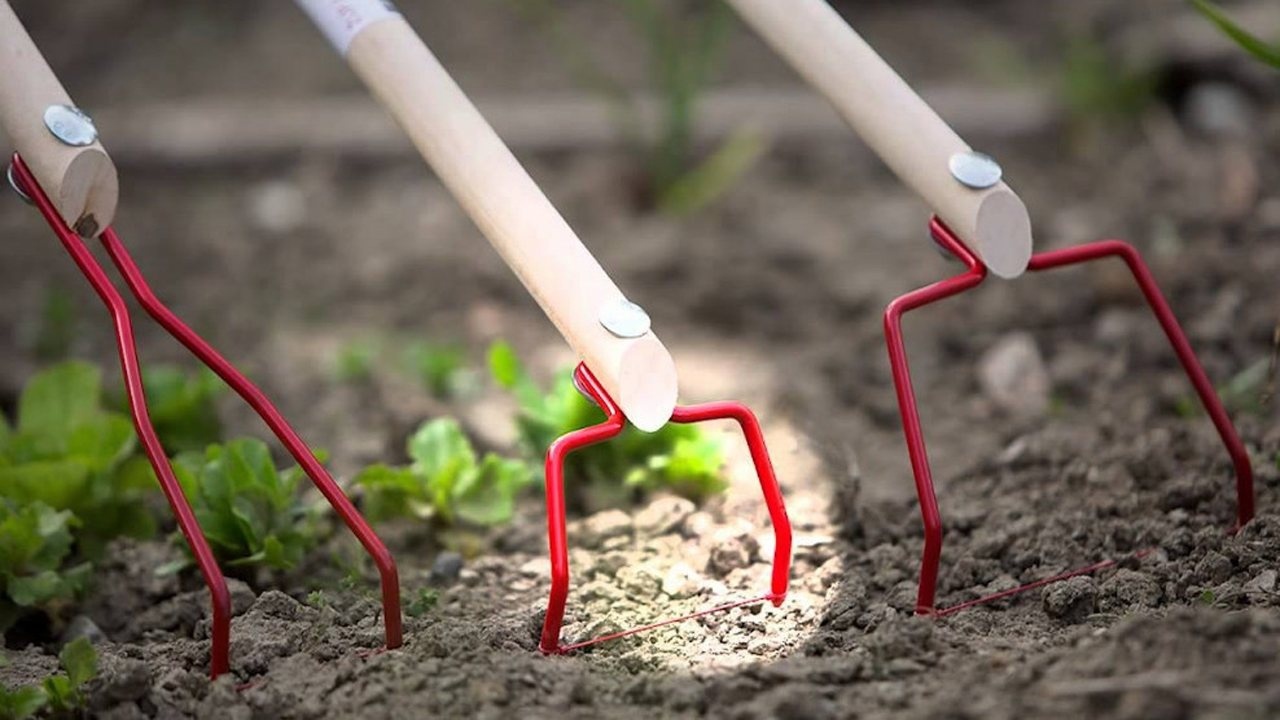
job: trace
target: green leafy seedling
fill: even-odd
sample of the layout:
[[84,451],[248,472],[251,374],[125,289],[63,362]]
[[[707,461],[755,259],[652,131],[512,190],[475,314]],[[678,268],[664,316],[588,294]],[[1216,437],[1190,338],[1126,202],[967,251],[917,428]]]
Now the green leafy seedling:
[[436,590],[429,588],[419,588],[412,596],[406,607],[406,614],[415,618],[423,616],[435,608],[439,601],[439,595]]
[[336,377],[341,381],[347,383],[362,383],[367,382],[372,378],[374,365],[380,352],[379,344],[373,340],[359,339],[344,343],[339,349],[334,370]]
[[[699,502],[726,489],[727,484],[723,475],[725,460],[720,444],[695,426],[669,423],[655,433],[645,433],[628,426],[618,437],[573,453],[565,463],[570,488],[577,488],[578,504],[587,509],[628,504],[647,492],[664,489]],[[491,346],[489,353],[490,372],[495,381],[513,394],[519,406],[516,422],[521,443],[531,463],[538,464],[552,442],[563,434],[603,421],[603,412],[576,390],[569,371],[558,374],[550,390],[544,392],[523,367],[511,346],[500,341]]]
[[407,449],[412,463],[404,467],[377,465],[367,468],[355,479],[367,492],[365,508],[374,520],[398,517],[435,518],[447,524],[459,521],[478,526],[491,526],[507,522],[513,517],[517,495],[531,482],[532,475],[524,463],[489,453],[480,459],[457,421],[450,418],[440,418],[423,424],[408,440]]
[[621,135],[634,150],[645,175],[645,198],[657,209],[676,216],[699,210],[725,193],[763,154],[765,138],[747,127],[738,128],[725,141],[705,155],[699,153],[694,132],[698,102],[723,57],[732,15],[723,3],[626,0],[618,3],[647,52],[649,80],[659,99],[656,131],[647,134],[637,119],[645,114],[621,80],[600,69],[608,66],[595,58],[582,38],[569,32],[565,16],[551,0],[508,0],[531,21],[537,23],[571,75],[583,87],[603,99]]
[[98,668],[98,659],[97,654],[90,641],[85,638],[77,638],[65,646],[58,655],[63,674],[54,675],[44,679],[41,687],[48,700],[48,707],[56,713],[70,713],[84,706],[85,699],[82,689],[85,684],[96,676]]
[[[202,449],[221,440],[222,425],[217,412],[217,401],[228,389],[219,377],[209,369],[203,367],[195,373],[189,373],[177,367],[158,365],[143,369],[143,378],[149,412],[153,425],[167,452],[171,454]],[[121,412],[128,411],[122,396],[118,407]]]
[[1258,60],[1276,69],[1280,69],[1280,44],[1269,43],[1246,30],[1229,17],[1219,6],[1208,0],[1191,0],[1191,4],[1202,14],[1243,49]]
[[77,537],[81,553],[95,558],[109,539],[121,535],[148,537],[155,532],[155,522],[146,506],[145,497],[157,487],[146,460],[137,454],[137,445],[131,422],[123,415],[103,409],[100,371],[94,366],[74,361],[56,365],[36,375],[28,382],[19,398],[16,429],[0,418],[0,486],[8,498],[20,504],[40,502],[56,510],[70,510],[81,522]]
[[31,609],[46,609],[60,602],[70,601],[84,586],[91,568],[87,563],[69,566],[73,542],[72,529],[79,523],[69,511],[56,511],[39,501],[20,506],[8,498],[0,498],[0,631],[7,630],[13,622]]
[[443,399],[457,395],[463,387],[465,354],[460,348],[446,345],[435,345],[416,341],[405,350],[405,363],[409,370],[433,396]]
[[293,568],[316,541],[315,510],[303,504],[297,492],[303,473],[297,466],[284,471],[277,470],[266,445],[257,439],[237,439],[222,445],[212,445],[203,453],[185,453],[175,458],[175,473],[203,531],[218,557],[231,566],[264,566],[275,569]]
[[0,720],[26,720],[32,717],[48,704],[48,699],[44,691],[38,686],[25,686],[9,690],[0,685]]

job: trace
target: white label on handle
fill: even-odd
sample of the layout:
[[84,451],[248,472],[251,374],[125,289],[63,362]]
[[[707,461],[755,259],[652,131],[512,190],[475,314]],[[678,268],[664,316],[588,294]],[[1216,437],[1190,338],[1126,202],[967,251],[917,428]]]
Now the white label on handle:
[[400,17],[390,0],[294,0],[307,13],[338,52],[345,56],[351,43],[358,34],[372,23],[391,17]]

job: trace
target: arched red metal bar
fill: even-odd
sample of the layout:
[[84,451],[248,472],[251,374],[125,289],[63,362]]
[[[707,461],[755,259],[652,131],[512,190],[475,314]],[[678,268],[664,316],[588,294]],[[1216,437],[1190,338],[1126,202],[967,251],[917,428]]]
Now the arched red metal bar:
[[[984,282],[988,272],[979,259],[945,224],[935,217],[931,220],[930,231],[936,243],[967,266],[965,272],[902,295],[889,304],[884,313],[884,327],[895,390],[924,525],[924,539],[916,607],[917,614],[948,614],[960,608],[935,609],[936,583],[942,548],[943,528],[901,328],[904,313],[967,291]],[[1119,240],[1108,240],[1035,254],[1031,259],[1028,270],[1035,272],[1116,256],[1126,263],[1154,315],[1158,320],[1231,457],[1236,478],[1237,510],[1233,532],[1254,516],[1253,474],[1249,458],[1216,392],[1199,363],[1185,335],[1138,251],[1130,245]],[[1079,574],[1073,571],[964,604],[965,608]],[[1089,566],[1089,572],[1112,565],[1112,560]]]
[[717,419],[734,419],[743,431],[762,489],[776,539],[769,592],[762,596],[733,602],[693,613],[567,645],[561,643],[560,636],[569,588],[569,572],[564,483],[564,464],[569,454],[575,450],[605,441],[618,435],[625,428],[626,419],[621,410],[585,364],[579,364],[573,373],[576,386],[605,412],[606,418],[602,423],[571,432],[557,439],[548,449],[545,470],[549,548],[551,564],[551,589],[539,647],[546,654],[559,654],[740,606],[768,601],[777,606],[785,599],[789,582],[792,530],[760,426],[753,413],[744,405],[734,402],[719,402],[675,408],[670,422],[691,423]]
[[[176,315],[154,293],[113,229],[109,228],[101,234],[101,242],[141,305],[161,326],[235,390],[265,422],[371,556],[380,573],[386,645],[393,650],[403,643],[398,574],[394,560],[385,546],[303,440],[264,393]],[[230,605],[224,579],[174,476],[149,420],[127,305],[79,236],[66,225],[20,156],[13,156],[14,177],[39,210],[81,270],[107,306],[116,327],[116,338],[124,373],[131,414],[148,456],[213,597],[211,644],[211,673],[215,678],[229,667]]]

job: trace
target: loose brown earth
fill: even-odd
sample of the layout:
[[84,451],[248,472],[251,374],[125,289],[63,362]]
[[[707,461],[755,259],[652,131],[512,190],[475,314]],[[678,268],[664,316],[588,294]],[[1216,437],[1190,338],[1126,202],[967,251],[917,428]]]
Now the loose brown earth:
[[[157,578],[152,570],[177,552],[165,543],[121,544],[83,609],[107,634],[90,708],[103,717],[960,717],[1273,717],[1280,713],[1279,413],[1251,384],[1233,412],[1257,473],[1258,518],[1230,536],[1235,506],[1230,462],[1205,417],[1184,411],[1190,388],[1121,266],[1072,270],[990,287],[907,319],[909,346],[947,533],[939,592],[944,607],[1089,563],[1152,549],[1143,559],[941,619],[912,616],[922,534],[881,334],[880,311],[893,296],[956,271],[925,240],[926,210],[850,140],[843,145],[780,145],[716,206],[680,221],[635,210],[627,155],[607,150],[521,158],[628,294],[646,306],[681,367],[685,399],[744,398],[763,419],[797,534],[791,594],[780,608],[747,607],[554,659],[535,652],[548,581],[542,509],[533,495],[453,580],[430,576],[442,542],[407,524],[381,528],[400,561],[405,591],[438,587],[439,606],[407,622],[405,648],[383,654],[375,583],[339,588],[353,546],[336,537],[293,575],[237,583],[231,677],[210,684],[205,597],[194,577]],[[406,432],[427,416],[459,414],[483,446],[509,447],[511,403],[490,389],[457,404],[434,401],[395,368],[394,347],[415,336],[463,343],[477,366],[490,339],[508,337],[544,373],[571,360],[549,325],[435,179],[412,159],[362,167],[332,156],[216,167],[123,167],[124,201],[118,228],[160,293],[270,391],[308,439],[331,450],[340,476],[372,460],[397,460]],[[1204,132],[1171,92],[1135,122],[1114,124],[1084,142],[1066,119],[1029,139],[970,138],[998,157],[1034,212],[1040,248],[1124,236],[1142,250],[1218,386],[1271,356],[1280,268],[1277,101],[1272,90],[1250,95],[1244,140]],[[125,33],[109,54],[90,43],[52,42],[58,31],[89,38],[92,27],[58,25],[33,3],[15,3],[84,105],[218,92],[300,95],[355,88],[292,9],[237,1],[201,11],[123,0],[102,5],[100,22]],[[735,444],[729,495],[700,509],[671,498],[575,520],[570,533],[574,585],[564,637],[576,640],[765,590],[772,539],[744,451]],[[860,5],[850,16],[916,82],[971,76],[951,33],[999,39],[1043,66],[1061,53],[1059,26],[1105,19],[1103,39],[1163,36],[1179,4],[1054,2],[1031,14],[1022,3],[961,4],[941,1]],[[113,361],[101,310],[34,215],[9,202],[0,217],[4,243],[0,387],[8,403],[35,365],[26,343],[49,286],[71,293],[80,314],[76,354]],[[565,89],[555,65],[500,4],[402,3],[468,90]],[[1050,388],[1046,410],[1018,413],[997,405],[979,382],[979,357],[1024,330],[1043,353]],[[794,81],[741,30],[734,36],[726,85]],[[369,384],[335,383],[332,358],[344,341],[378,338],[389,351]],[[10,686],[52,670],[55,641],[10,650],[0,679]],[[1184,83],[1215,76],[1254,78],[1255,69],[1170,56]],[[618,25],[596,4],[576,3],[577,21],[631,51]],[[147,359],[180,360],[176,346],[145,324],[140,343]],[[260,432],[245,409],[228,401],[225,418],[236,432]],[[1234,210],[1240,178],[1252,171],[1245,210]]]

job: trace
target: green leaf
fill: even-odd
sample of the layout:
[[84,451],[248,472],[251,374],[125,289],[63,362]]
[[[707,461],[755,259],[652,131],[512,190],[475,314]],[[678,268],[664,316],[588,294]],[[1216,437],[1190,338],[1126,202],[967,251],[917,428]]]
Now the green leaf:
[[504,341],[495,341],[488,350],[488,363],[491,376],[502,387],[509,390],[514,389],[524,375],[523,369],[514,350],[510,344]]
[[437,591],[431,588],[419,588],[416,592],[411,595],[406,607],[406,614],[415,618],[424,615],[436,606],[439,600],[439,595]]
[[476,460],[475,453],[457,421],[450,418],[441,418],[425,423],[410,439],[408,445],[408,453],[413,462],[414,472],[427,476],[451,475],[459,473],[463,467],[475,466]]
[[1280,69],[1280,45],[1269,44],[1242,28],[1215,4],[1207,0],[1190,0],[1193,6],[1242,48],[1259,60],[1275,68]]
[[704,161],[673,180],[661,193],[658,199],[659,208],[665,212],[680,215],[690,214],[710,204],[725,194],[755,164],[765,151],[767,143],[761,134],[753,129],[743,128],[734,132]]
[[89,468],[79,460],[49,460],[31,462],[0,468],[0,487],[4,487],[6,496],[21,502],[40,502],[55,508],[69,508],[87,496],[87,488],[90,478]]
[[98,659],[97,654],[90,641],[86,638],[81,637],[65,645],[59,654],[60,665],[67,674],[73,687],[78,688],[91,679],[97,674],[98,666]]
[[489,526],[502,524],[511,520],[514,515],[515,502],[520,491],[529,484],[532,474],[526,464],[490,453],[486,455],[479,467],[463,476],[454,489],[452,499],[455,514],[462,520],[476,525]]
[[[413,514],[410,510],[410,501],[418,491],[419,481],[410,468],[394,468],[379,464],[363,469],[355,478],[355,483],[365,488],[364,509],[371,519],[380,520]],[[432,507],[429,502],[425,504],[428,508]]]
[[18,431],[32,435],[55,438],[67,436],[77,426],[92,419],[100,412],[101,376],[97,368],[84,362],[72,361],[57,365],[38,374],[28,382],[19,399]]
[[136,442],[132,424],[127,418],[113,414],[100,414],[74,427],[68,436],[67,454],[78,461],[83,462],[90,472],[102,472],[115,467],[133,453],[136,447]]
[[218,414],[217,401],[228,389],[221,379],[209,369],[203,367],[194,374],[189,374],[177,369],[158,366],[144,370],[143,377],[154,427],[169,453],[193,449],[199,449],[219,440],[222,433],[222,424]]
[[280,570],[294,567],[316,539],[313,522],[315,511],[303,504],[296,491],[303,472],[293,469],[283,472],[277,470],[266,445],[257,439],[236,439],[223,446],[211,445],[202,456],[192,453],[181,454],[175,460],[175,472],[206,536],[220,559],[231,565],[267,565]]
[[11,691],[0,687],[0,718],[7,720],[25,720],[33,716],[49,702],[43,689],[37,686],[24,686]]
[[55,712],[66,712],[78,707],[79,703],[78,695],[70,680],[66,675],[59,674],[47,677],[41,682],[41,687],[48,700],[49,707]]
[[458,392],[465,354],[461,349],[451,346],[439,346],[421,342],[415,342],[405,352],[405,362],[427,390],[439,398],[446,398]]

